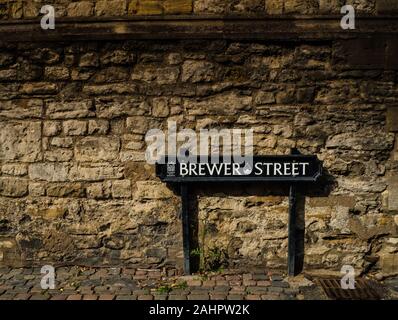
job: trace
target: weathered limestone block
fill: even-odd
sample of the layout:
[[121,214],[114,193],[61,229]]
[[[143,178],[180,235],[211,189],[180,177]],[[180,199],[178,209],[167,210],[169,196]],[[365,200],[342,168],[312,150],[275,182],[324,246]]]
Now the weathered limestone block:
[[63,163],[34,163],[29,166],[29,178],[32,180],[42,180],[52,182],[63,182],[68,180],[68,174],[70,165]]
[[14,19],[20,19],[23,15],[23,3],[21,2],[16,2],[12,4],[10,10],[10,16]]
[[290,14],[290,13],[301,14],[313,14],[317,12],[318,8],[318,2],[315,0],[285,0],[284,3],[284,12]]
[[58,149],[49,150],[44,152],[44,159],[45,161],[54,162],[65,162],[69,161],[73,159],[73,152],[72,150],[68,150],[61,148],[56,148]]
[[391,0],[377,0],[376,3],[376,10],[378,14],[391,14],[398,13],[398,5],[397,1]]
[[319,13],[326,14],[332,14],[332,13],[336,14],[340,14],[340,11],[342,7],[344,4],[344,0],[320,0],[319,3]]
[[29,183],[29,188],[28,186],[29,191],[29,195],[33,197],[38,197],[45,196],[46,191],[45,186],[43,183],[37,182],[31,182],[33,183]]
[[126,129],[130,132],[137,134],[145,135],[149,129],[149,122],[147,118],[140,116],[136,116],[134,117],[128,117],[126,121]]
[[75,182],[84,181],[92,181],[90,182],[102,181],[108,179],[121,179],[123,176],[123,167],[115,165],[110,163],[91,164],[83,164],[75,165],[70,168],[69,175],[68,177],[70,181],[77,181]]
[[311,197],[309,200],[309,205],[312,207],[334,207],[339,206],[349,208],[353,208],[355,205],[356,201],[355,197],[351,196],[338,195],[338,196],[319,197],[313,198],[315,197]]
[[65,135],[74,136],[85,135],[87,132],[87,123],[86,121],[76,120],[70,120],[63,122],[63,132]]
[[85,137],[78,142],[75,147],[75,157],[77,161],[88,162],[93,162],[115,160],[118,158],[120,146],[120,140],[115,137]]
[[37,217],[40,217],[47,220],[54,220],[63,218],[67,213],[68,212],[68,208],[64,205],[56,205],[40,204],[38,205],[34,205],[28,206],[26,211],[29,215]]
[[160,98],[154,98],[152,101],[152,114],[154,117],[158,117],[163,118],[169,116],[170,113],[169,102],[167,98],[162,97]]
[[130,65],[134,60],[134,54],[127,52],[129,51],[119,50],[116,50],[112,51],[108,51],[103,54],[100,58],[101,65],[107,65],[111,64],[116,65]]
[[29,162],[33,162],[41,159],[41,126],[40,122],[3,122],[0,128],[0,160],[7,161],[7,160]]
[[192,4],[193,0],[165,0],[163,4],[164,12],[164,14],[169,14],[173,15],[178,14],[189,14],[192,12],[193,6]]
[[177,81],[179,74],[179,69],[174,67],[163,67],[156,65],[148,65],[140,64],[135,67],[131,77],[132,80],[139,80],[150,83],[153,82],[160,85],[173,84]]
[[104,187],[102,183],[94,183],[87,186],[86,190],[88,198],[95,199],[102,199],[106,198]]
[[20,92],[29,95],[45,95],[56,94],[58,89],[56,84],[54,83],[42,82],[39,82],[35,83],[31,83],[23,84],[21,88]]
[[133,15],[159,15],[163,13],[162,1],[156,0],[131,0],[128,7],[128,14]]
[[122,141],[123,149],[132,150],[142,150],[145,145],[145,144],[142,140],[142,136],[138,135],[130,134],[125,134],[124,136],[123,134]]
[[133,95],[137,93],[137,87],[133,84],[116,83],[114,84],[92,85],[85,85],[83,88],[83,92],[90,95],[103,95],[105,96],[114,94],[116,95],[120,95],[124,94]]
[[393,146],[394,140],[394,135],[381,132],[373,132],[371,133],[369,127],[364,130],[359,130],[361,131],[343,133],[333,136],[332,136],[327,139],[326,146],[328,148],[350,149],[357,150],[391,150]]
[[96,15],[100,16],[104,15],[109,16],[122,16],[126,14],[127,5],[127,1],[125,0],[100,0],[96,2],[95,10],[96,14]]
[[174,196],[173,195],[173,194],[164,184],[152,181],[137,181],[136,186],[137,188],[135,193],[134,194],[134,198],[140,200],[153,200],[168,199]]
[[18,176],[22,176],[27,175],[27,166],[24,164],[5,164],[1,167],[1,171],[3,175]]
[[61,102],[51,102],[47,103],[47,108],[46,115],[51,119],[64,119],[83,118],[95,115],[93,111],[93,104],[91,100],[79,100],[81,101]]
[[74,2],[69,4],[67,8],[67,15],[73,17],[85,17],[92,16],[94,11],[94,6],[93,2],[89,1],[77,1],[79,2]]
[[56,137],[51,139],[50,145],[53,146],[61,148],[68,148],[72,146],[73,144],[73,138],[69,137]]
[[46,192],[47,196],[52,197],[84,197],[85,195],[85,190],[82,184],[80,183],[69,183],[67,184],[50,184],[47,188]]
[[0,180],[0,195],[10,197],[21,197],[25,196],[28,192],[28,181],[26,180],[19,179],[8,177],[1,177]]
[[131,198],[132,196],[131,181],[129,180],[117,180],[112,182],[112,194],[113,198]]
[[266,104],[271,104],[276,102],[275,95],[273,92],[270,92],[260,91],[255,95],[254,102],[259,105]]
[[86,53],[80,57],[79,63],[79,67],[97,67],[99,64],[99,58],[97,53]]
[[1,53],[0,54],[0,66],[5,67],[10,65],[14,63],[15,59],[14,55],[10,53],[3,52]]
[[350,230],[356,234],[358,238],[363,240],[367,240],[376,236],[383,235],[393,235],[397,234],[397,227],[394,223],[393,216],[389,215],[371,214],[366,215],[357,217],[352,217],[349,219],[348,226]]
[[387,130],[391,132],[398,132],[398,106],[392,106],[387,108]]
[[189,115],[205,115],[220,114],[233,115],[243,111],[247,111],[251,109],[252,105],[252,97],[240,95],[235,92],[227,92],[229,93],[224,93],[211,97],[199,100],[200,99],[184,99],[184,106],[188,111]]
[[88,125],[88,134],[91,135],[95,134],[104,135],[108,133],[109,129],[109,122],[106,120],[89,120]]
[[21,266],[21,256],[18,247],[18,245],[14,237],[2,236],[0,236],[0,264],[7,266],[11,266],[13,267],[18,266],[16,267]]
[[380,0],[346,0],[345,3],[345,4],[349,5],[353,5],[356,10],[357,13],[361,13],[374,14],[375,12],[376,3]]
[[45,78],[49,80],[68,80],[70,77],[70,73],[68,68],[64,67],[53,66],[49,66],[45,68]]
[[101,71],[96,73],[92,78],[92,82],[100,83],[119,82],[124,80],[128,80],[129,76],[129,70],[126,68],[118,66],[112,66],[101,70]]
[[48,137],[54,136],[58,135],[61,131],[62,129],[61,122],[55,121],[44,121],[43,124],[43,136]]
[[268,0],[266,1],[265,2],[265,11],[266,13],[271,15],[282,14],[283,12],[283,8],[284,4],[283,1],[277,0]]
[[263,13],[265,8],[265,4],[263,0],[239,0],[239,2],[232,7],[231,10],[232,12],[247,13],[245,12],[254,13]]
[[197,14],[209,13],[216,14],[220,14],[228,12],[230,8],[231,4],[229,0],[195,0],[194,3],[194,13]]
[[393,211],[398,211],[398,175],[393,175],[395,176],[391,176],[388,180],[388,210]]
[[216,78],[215,71],[215,67],[212,63],[205,61],[186,60],[182,67],[182,73],[181,78],[183,82],[194,82],[192,83],[214,81]]
[[16,81],[17,79],[17,70],[13,69],[7,69],[5,70],[0,70],[0,81]]
[[120,117],[125,116],[135,116],[142,115],[149,112],[149,106],[144,100],[144,98],[138,97],[126,97],[125,99],[115,98],[99,98],[95,100],[97,111],[99,117],[107,119],[111,119]]
[[381,271],[382,272],[384,276],[390,276],[397,275],[398,273],[398,253],[383,253],[379,255],[380,259],[379,263]]
[[43,107],[43,101],[38,99],[24,99],[22,100],[0,101],[0,119],[4,118],[13,119],[40,118],[42,117]]

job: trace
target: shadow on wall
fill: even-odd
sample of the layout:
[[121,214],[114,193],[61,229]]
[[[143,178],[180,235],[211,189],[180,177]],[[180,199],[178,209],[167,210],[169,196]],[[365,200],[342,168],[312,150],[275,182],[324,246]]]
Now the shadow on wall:
[[[252,183],[245,182],[241,183],[197,183],[189,184],[189,206],[191,230],[190,248],[200,248],[199,219],[199,197],[213,197],[216,195],[221,198],[230,196],[235,197],[264,196],[289,197],[290,184],[281,182]],[[323,169],[323,174],[316,183],[297,183],[297,213],[295,237],[296,241],[296,254],[295,258],[296,262],[295,274],[299,274],[303,269],[304,265],[305,221],[305,197],[328,197],[331,192],[336,186],[336,179],[325,169]],[[227,252],[210,252],[210,256],[203,257],[203,252],[198,249],[191,250],[191,271],[196,272],[202,270],[216,270],[223,267],[223,262],[228,263],[230,259]],[[178,185],[168,184],[168,186],[175,194],[180,195],[180,191]],[[268,261],[258,261],[257,266],[265,266]],[[286,209],[286,215],[290,214]]]

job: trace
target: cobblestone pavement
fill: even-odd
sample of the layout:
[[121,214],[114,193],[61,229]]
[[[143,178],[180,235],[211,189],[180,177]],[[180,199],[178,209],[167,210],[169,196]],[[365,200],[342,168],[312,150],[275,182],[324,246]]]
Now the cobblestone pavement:
[[42,290],[40,283],[43,276],[40,272],[40,268],[22,268],[18,269],[0,268],[0,300],[293,300],[316,299],[327,299],[322,290],[312,282],[303,276],[287,279],[281,274],[266,272],[262,271],[244,274],[231,271],[216,274],[185,276],[178,276],[176,270],[153,270],[114,268],[99,268],[75,267],[60,267],[56,269],[56,282],[55,289]]

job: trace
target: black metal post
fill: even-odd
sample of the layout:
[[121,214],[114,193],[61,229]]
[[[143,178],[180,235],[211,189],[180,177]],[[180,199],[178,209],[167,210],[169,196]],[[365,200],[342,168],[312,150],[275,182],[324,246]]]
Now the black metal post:
[[184,272],[187,276],[191,274],[191,267],[190,258],[191,250],[190,246],[191,234],[190,220],[189,209],[189,190],[188,185],[183,183],[181,186],[181,195],[182,207],[181,211],[183,235],[183,243],[184,265]]
[[296,272],[296,259],[297,255],[296,250],[296,229],[297,207],[297,193],[295,184],[290,184],[289,201],[289,211],[288,234],[288,276],[294,276]]

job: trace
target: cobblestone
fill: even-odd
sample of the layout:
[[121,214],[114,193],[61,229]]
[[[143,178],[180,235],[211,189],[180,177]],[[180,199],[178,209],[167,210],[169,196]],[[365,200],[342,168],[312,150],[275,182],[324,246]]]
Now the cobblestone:
[[[1,269],[7,274],[2,274],[2,279],[0,283],[0,300],[135,300],[302,300],[311,297],[310,290],[321,290],[316,284],[304,278],[302,282],[304,287],[297,286],[297,277],[293,286],[281,276],[269,275],[264,273],[226,274],[215,274],[191,276],[178,276],[179,272],[175,270],[153,271],[113,268],[86,268],[79,272],[79,267],[56,268],[56,289],[44,290],[39,286],[42,276],[39,269]],[[29,275],[29,281],[18,281],[20,275]],[[390,281],[392,290],[396,289],[398,281]],[[132,279],[137,276],[141,277],[140,282]],[[92,279],[94,275],[101,278]]]

